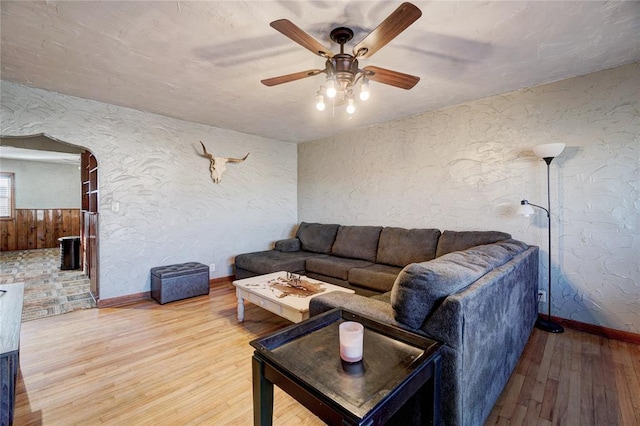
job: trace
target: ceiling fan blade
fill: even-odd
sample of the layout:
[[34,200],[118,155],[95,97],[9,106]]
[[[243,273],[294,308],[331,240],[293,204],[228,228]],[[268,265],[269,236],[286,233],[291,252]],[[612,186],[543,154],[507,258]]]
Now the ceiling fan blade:
[[309,70],[276,77],[262,80],[260,82],[269,87],[285,83],[294,81],[319,74],[325,71],[316,69],[314,70]]
[[368,58],[383,47],[402,32],[420,17],[423,13],[416,6],[408,2],[403,3],[390,15],[360,42],[354,47],[353,52],[354,56],[361,58]]
[[323,45],[290,21],[286,19],[280,19],[270,23],[270,26],[300,45],[317,55],[328,58],[332,57],[334,55],[332,51]]
[[420,79],[419,77],[398,72],[374,66],[368,66],[362,69],[366,72],[366,77],[370,80],[408,90],[414,87]]

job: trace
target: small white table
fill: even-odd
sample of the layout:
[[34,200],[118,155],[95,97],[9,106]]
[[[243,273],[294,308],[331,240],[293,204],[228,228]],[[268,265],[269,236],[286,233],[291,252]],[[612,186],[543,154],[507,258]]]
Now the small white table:
[[315,284],[319,284],[325,291],[305,297],[299,297],[288,295],[281,297],[277,296],[282,294],[278,290],[271,287],[270,282],[280,277],[286,277],[286,271],[281,271],[274,273],[233,281],[236,291],[238,302],[237,312],[239,321],[244,321],[244,300],[251,302],[265,309],[291,321],[297,323],[309,318],[309,303],[312,298],[319,295],[334,291],[340,291],[348,293],[355,293],[354,291],[340,286],[334,285],[302,276],[300,278]]

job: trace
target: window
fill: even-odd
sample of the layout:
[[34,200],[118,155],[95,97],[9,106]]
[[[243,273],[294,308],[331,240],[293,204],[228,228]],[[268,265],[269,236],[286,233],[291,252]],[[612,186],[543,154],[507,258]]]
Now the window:
[[10,219],[14,218],[14,173],[0,172],[0,219]]

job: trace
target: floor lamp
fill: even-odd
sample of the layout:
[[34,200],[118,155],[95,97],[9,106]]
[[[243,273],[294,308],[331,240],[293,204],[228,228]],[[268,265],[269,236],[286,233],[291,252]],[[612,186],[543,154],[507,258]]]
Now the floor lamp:
[[552,321],[551,316],[551,237],[550,194],[550,164],[555,157],[562,153],[565,147],[565,143],[553,143],[534,147],[533,151],[537,156],[542,158],[547,163],[547,208],[534,204],[528,202],[528,200],[522,200],[517,213],[527,218],[534,213],[532,206],[545,210],[548,220],[548,293],[548,298],[547,303],[548,307],[547,318],[546,320],[539,317],[535,324],[537,328],[549,332],[556,333],[560,333],[564,332],[564,328],[560,325]]

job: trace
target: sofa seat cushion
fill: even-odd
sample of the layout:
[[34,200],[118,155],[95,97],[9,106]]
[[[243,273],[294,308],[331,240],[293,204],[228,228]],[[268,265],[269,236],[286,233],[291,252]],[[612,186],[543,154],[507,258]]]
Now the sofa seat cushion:
[[353,268],[370,266],[373,263],[362,260],[342,258],[333,256],[326,256],[324,257],[316,257],[308,259],[306,263],[306,271],[309,272],[324,275],[346,281],[348,280],[348,276],[349,270]]
[[376,255],[378,247],[378,243],[382,227],[376,226],[340,226],[337,233],[336,238],[331,251],[331,255],[347,258],[365,260],[372,263],[376,261]]
[[367,288],[381,292],[386,292],[391,290],[396,279],[402,268],[398,267],[379,264],[375,264],[364,268],[354,268],[349,271],[348,280],[351,285]]
[[297,232],[296,236],[300,241],[301,250],[316,253],[329,254],[333,245],[338,231],[339,225],[335,224],[325,224],[301,222]]
[[441,233],[439,229],[408,229],[393,227],[384,227],[380,235],[376,259],[376,263],[394,266],[401,268],[411,263],[415,263],[427,261],[435,258],[438,241]]
[[454,231],[449,231],[445,230],[440,237],[437,244],[436,257],[439,257],[452,252],[465,250],[472,247],[490,244],[511,238],[511,235],[507,233],[496,231],[464,231],[460,232]]
[[325,257],[328,255],[306,252],[282,252],[275,249],[266,251],[242,254],[235,257],[235,262],[236,268],[241,268],[259,274],[266,274],[280,271],[299,272],[305,270],[305,263],[307,259],[317,257]]
[[420,328],[433,309],[438,306],[448,295],[456,292],[466,287],[493,269],[502,265],[507,262],[517,254],[527,249],[527,244],[514,240],[506,240],[497,243],[475,247],[462,251],[453,252],[427,262],[412,264],[404,268],[400,273],[392,289],[391,300],[395,319],[413,328]]
[[386,303],[391,304],[391,291],[389,291],[384,293],[383,293],[372,296],[370,297],[373,299],[385,302]]

